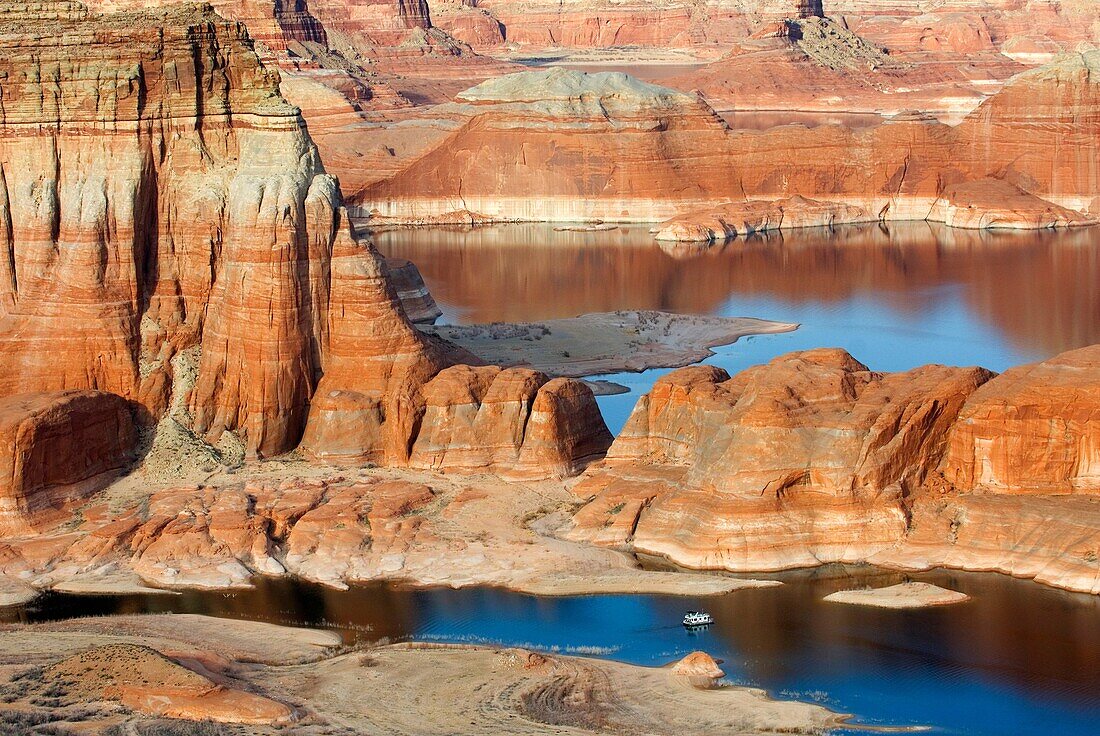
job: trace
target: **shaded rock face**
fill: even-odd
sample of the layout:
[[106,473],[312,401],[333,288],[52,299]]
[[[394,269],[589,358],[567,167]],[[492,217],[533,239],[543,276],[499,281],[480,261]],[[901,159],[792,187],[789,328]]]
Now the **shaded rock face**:
[[988,371],[930,366],[899,374],[875,374],[842,350],[817,350],[787,355],[731,378],[718,368],[700,366],[676,371],[661,379],[639,402],[603,465],[591,470],[573,492],[595,499],[577,513],[570,537],[665,556],[692,568],[778,569],[830,561],[855,561],[900,541],[907,529],[907,497],[921,487],[944,453],[948,432],[967,398],[992,376]]
[[4,479],[0,492],[0,529],[7,533],[27,532],[28,525],[56,506],[99,489],[115,478],[118,472],[131,462],[135,437],[135,429],[127,402],[118,396],[100,392],[71,390],[65,392],[15,395],[0,399],[0,478]]
[[[700,211],[711,211],[729,202],[772,207],[750,219],[799,221],[942,220],[967,227],[1047,227],[1089,223],[1097,219],[1100,100],[1100,50],[1069,54],[1047,67],[1018,76],[956,126],[907,119],[866,128],[784,126],[761,132],[732,130],[700,97],[609,73],[588,74],[560,69],[525,72],[491,80],[460,94],[455,103],[434,110],[455,128],[398,173],[364,187],[353,201],[356,210],[414,222],[464,210],[504,219],[564,221],[582,219],[663,221]],[[710,226],[712,233],[731,229],[720,222]]]

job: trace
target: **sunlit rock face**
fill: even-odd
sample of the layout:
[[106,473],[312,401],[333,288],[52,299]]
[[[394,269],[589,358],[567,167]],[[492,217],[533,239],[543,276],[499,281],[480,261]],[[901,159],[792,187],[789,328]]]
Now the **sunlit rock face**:
[[606,452],[611,439],[592,397],[591,390],[581,382],[568,379],[550,379],[540,372],[522,368],[510,368],[457,366],[441,372],[425,386],[426,408],[420,433],[415,439],[410,460],[411,467],[480,471],[493,470],[509,475],[536,477],[573,475]]
[[992,493],[1075,493],[1094,494],[1100,492],[1100,428],[1095,397],[1100,395],[1100,345],[1071,351],[1040,363],[1012,368],[976,392],[967,403],[952,430],[947,453],[940,471],[945,485],[954,491]]
[[[61,3],[39,8],[48,17],[34,24],[25,6],[8,4],[0,61],[2,97],[0,150],[0,300],[0,395],[80,389],[109,392],[132,402],[142,422],[155,423],[172,406],[172,420],[210,446],[241,445],[247,456],[266,457],[294,449],[306,433],[309,448],[324,457],[331,443],[350,441],[373,448],[389,463],[405,463],[425,408],[420,388],[442,368],[470,355],[420,335],[404,314],[384,261],[370,245],[351,236],[335,178],[326,174],[299,112],[279,95],[277,74],[261,64],[243,24],[223,20],[206,5],[92,16],[83,6]],[[378,409],[378,440],[348,435],[330,404],[339,399],[361,411]]]
[[491,80],[460,94],[454,104],[437,107],[432,114],[451,130],[402,170],[357,192],[353,203],[359,211],[416,222],[461,211],[505,219],[565,221],[580,219],[663,221],[697,211],[711,221],[709,211],[737,204],[781,200],[776,206],[788,223],[941,219],[963,227],[1042,227],[1087,224],[1097,217],[1100,74],[1100,50],[1069,54],[1049,66],[1020,75],[955,127],[931,121],[904,120],[862,129],[785,126],[762,132],[731,130],[699,96],[645,83],[619,73],[586,74],[561,68],[520,73]]
[[[879,43],[901,51],[963,53],[990,49],[1003,50],[1027,62],[1042,63],[1078,41],[1091,39],[1100,28],[1089,0],[956,0],[935,4],[919,0],[666,0],[655,2],[636,0],[456,0],[428,0],[436,24],[484,51],[506,41],[510,44],[539,49],[550,48],[655,47],[687,49],[726,45],[752,36],[769,23],[791,18],[829,16]],[[491,21],[500,33],[472,32],[476,28],[488,28]]]
[[[480,50],[505,42],[523,47],[545,48],[558,46],[568,48],[655,47],[687,48],[704,44],[717,44],[748,35],[753,27],[764,22],[823,13],[821,0],[767,0],[763,2],[740,0],[667,0],[660,2],[636,0],[479,0],[475,3],[460,0],[429,0],[435,23]],[[500,38],[491,33],[462,33],[468,29],[487,27],[489,19],[500,28]]]
[[121,397],[103,392],[71,390],[62,392],[15,395],[0,399],[0,494],[0,529],[9,534],[27,533],[36,522],[48,520],[49,512],[69,501],[100,489],[133,459],[135,431],[130,408]]
[[587,74],[558,68],[509,75],[488,81],[460,94],[454,104],[437,107],[432,115],[454,120],[458,128],[407,169],[366,189],[358,203],[360,210],[401,217],[429,217],[460,210],[527,219],[642,218],[662,205],[658,200],[676,185],[682,192],[672,199],[697,201],[718,195],[718,184],[736,173],[732,161],[723,155],[727,126],[696,96],[641,82],[620,72]]
[[1075,590],[1100,593],[1096,551],[1100,542],[1100,465],[1092,396],[1100,376],[1095,346],[994,375],[983,369],[928,366],[895,375],[870,372],[841,350],[818,350],[788,355],[731,377],[709,365],[683,369],[661,379],[640,401],[604,462],[589,469],[573,491],[585,503],[565,533],[568,538],[665,557],[687,567],[731,570],[780,569],[842,560],[918,569],[939,566],[1000,571]]
[[322,311],[316,297],[326,288],[326,254],[335,235],[339,194],[334,180],[326,175],[298,112],[277,94],[278,76],[259,64],[243,26],[220,19],[208,7],[186,7],[45,23],[29,33],[24,22],[4,26],[0,65],[5,75],[2,125],[8,133],[0,143],[3,176],[0,215],[6,257],[0,282],[0,393],[84,388],[109,391],[144,404],[154,414],[164,408],[174,352],[193,343],[202,344],[203,354],[191,401],[196,430],[215,441],[223,430],[239,431],[255,454],[271,454],[296,445],[319,368]]
[[629,547],[640,552],[662,555],[692,568],[779,569],[827,561],[854,561],[894,544],[904,536],[907,526],[906,498],[920,487],[942,457],[949,429],[967,398],[992,375],[985,370],[929,366],[898,374],[875,374],[842,350],[817,350],[787,355],[732,377],[709,365],[679,370],[659,380],[650,393],[641,399],[602,466],[590,470],[574,493],[596,497],[576,515],[571,538]]

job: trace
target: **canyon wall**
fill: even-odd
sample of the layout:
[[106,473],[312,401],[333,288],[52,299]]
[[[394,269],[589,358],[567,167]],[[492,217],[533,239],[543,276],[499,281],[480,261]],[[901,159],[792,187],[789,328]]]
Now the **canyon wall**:
[[1091,222],[1100,216],[1100,115],[1100,50],[1064,55],[1052,65],[1019,75],[955,127],[927,121],[902,119],[860,130],[827,125],[808,129],[794,124],[759,132],[732,129],[698,96],[650,85],[616,73],[587,74],[561,69],[533,71],[494,79],[461,93],[454,104],[436,107],[431,116],[454,130],[396,174],[363,187],[353,202],[357,211],[414,222],[464,211],[498,219],[555,220],[660,221],[726,203],[791,198],[848,205],[846,221],[942,219],[964,226],[1040,227]]
[[[326,457],[330,442],[359,442],[372,457],[403,465],[424,424],[424,385],[442,368],[474,357],[417,331],[405,315],[383,260],[370,243],[352,237],[336,179],[326,173],[299,111],[279,94],[279,74],[261,64],[243,24],[224,20],[203,4],[95,16],[76,3],[0,4],[0,247],[0,396],[33,393],[49,405],[73,390],[104,391],[127,400],[141,426],[165,430],[210,458],[267,457],[293,450],[305,435],[309,451]],[[567,439],[590,428],[595,402],[587,387],[571,382],[537,401],[525,429],[532,447],[550,446],[545,473],[570,473],[601,447]],[[375,419],[349,428],[329,408],[338,398]],[[116,457],[105,450],[87,466]],[[573,400],[577,413],[557,411]],[[544,439],[541,415],[552,425]]]
[[567,538],[663,557],[686,567],[738,571],[794,568],[840,560],[919,569],[939,565],[1006,572],[1085,592],[1100,592],[1100,508],[1096,468],[1100,455],[1095,428],[1098,348],[1092,346],[996,376],[980,368],[924,367],[897,374],[872,373],[841,350],[819,350],[787,355],[732,377],[713,367],[684,368],[660,379],[640,401],[603,462],[589,469],[572,491],[586,503],[574,516]]
[[788,18],[829,16],[877,42],[898,50],[970,52],[992,48],[1018,54],[1024,59],[1046,61],[1057,50],[1068,50],[1076,40],[1100,40],[1100,25],[1088,0],[960,0],[935,4],[914,0],[655,0],[428,0],[438,25],[482,51],[504,44],[535,49],[561,48],[572,49],[643,47],[703,49],[749,38],[765,25]]
[[6,252],[0,332],[0,394],[80,388],[108,391],[140,403],[155,416],[167,405],[174,353],[195,343],[203,348],[191,402],[196,431],[216,443],[224,430],[239,433],[253,454],[268,455],[295,446],[320,368],[326,259],[337,229],[338,188],[325,173],[299,113],[278,95],[278,75],[259,64],[243,25],[222,20],[206,6],[183,7],[76,19],[29,32],[23,23],[4,26],[0,66],[5,76],[0,159],[3,187],[0,210]]

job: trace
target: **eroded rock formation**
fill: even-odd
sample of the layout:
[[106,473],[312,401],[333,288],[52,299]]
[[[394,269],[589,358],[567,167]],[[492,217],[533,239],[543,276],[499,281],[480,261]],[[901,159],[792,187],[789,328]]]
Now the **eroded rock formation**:
[[[130,402],[144,425],[165,418],[179,442],[154,443],[151,452],[183,452],[180,442],[206,445],[210,459],[232,456],[238,445],[248,457],[269,457],[296,448],[305,434],[309,450],[323,457],[349,442],[366,449],[359,455],[403,465],[422,426],[425,404],[420,390],[440,369],[472,356],[415,330],[403,310],[384,261],[369,242],[354,239],[335,178],[326,174],[301,116],[279,93],[279,75],[262,64],[244,27],[198,5],[96,16],[74,3],[46,4],[51,20],[28,28],[22,3],[0,5],[0,122],[6,134],[0,140],[0,265],[0,395],[78,390],[109,392]],[[26,419],[12,415],[13,429],[66,400],[72,404],[73,438],[98,429],[107,420],[66,394],[26,399]],[[67,477],[71,468],[62,462],[56,470],[36,470],[44,480],[17,480],[12,497],[32,497],[40,484],[72,486],[86,477]],[[577,399],[578,413],[554,419],[564,436],[589,431],[595,405],[590,393]],[[114,449],[88,442],[87,478],[116,467]],[[544,460],[574,469],[579,458],[570,442],[555,435],[547,441],[565,454]],[[114,434],[120,448],[134,444],[119,418]],[[103,412],[122,410],[102,399]],[[560,395],[580,390],[569,383]]]
[[778,569],[830,561],[855,561],[899,540],[907,527],[905,498],[922,485],[943,454],[948,433],[965,400],[992,375],[983,370],[930,366],[901,374],[876,374],[840,350],[818,350],[788,355],[730,378],[723,370],[704,366],[681,369],[659,380],[649,394],[641,399],[609,452],[602,471],[594,469],[574,491],[579,497],[596,496],[575,518],[578,524],[569,537],[661,555],[693,568]]
[[0,478],[4,479],[0,492],[0,529],[7,533],[27,532],[30,524],[40,519],[51,509],[103,487],[132,461],[136,436],[130,408],[121,397],[103,392],[70,390],[65,392],[16,395],[0,399]]
[[1095,397],[1100,395],[1100,345],[1068,352],[1041,363],[1012,368],[976,392],[967,403],[954,426],[941,473],[949,487],[960,492],[1017,493],[1100,493],[1100,422]]
[[[954,128],[933,121],[906,119],[867,128],[781,126],[763,132],[732,130],[700,97],[609,73],[586,74],[561,68],[520,73],[488,81],[461,94],[455,104],[434,108],[431,123],[423,121],[432,146],[399,172],[357,191],[353,202],[359,212],[418,222],[454,212],[474,212],[499,219],[550,220],[661,221],[695,212],[710,222],[715,207],[772,200],[788,221],[941,219],[965,227],[1046,227],[1095,222],[1100,184],[1097,117],[1100,101],[1100,51],[1088,50],[1064,56],[1049,66],[1021,74]],[[827,205],[836,209],[831,218],[815,214]],[[442,119],[450,133],[438,135]],[[704,229],[707,223],[690,223],[691,229]],[[791,205],[806,202],[805,213]]]
[[929,366],[898,374],[871,373],[841,350],[795,353],[729,378],[721,369],[694,366],[668,375],[643,397],[603,463],[588,470],[573,492],[588,502],[574,516],[567,538],[662,556],[687,567],[735,570],[799,567],[831,561],[864,561],[910,568],[942,566],[998,570],[1077,590],[1100,593],[1100,506],[1096,470],[1100,452],[1095,433],[1096,348],[1086,348],[994,377],[984,369]]

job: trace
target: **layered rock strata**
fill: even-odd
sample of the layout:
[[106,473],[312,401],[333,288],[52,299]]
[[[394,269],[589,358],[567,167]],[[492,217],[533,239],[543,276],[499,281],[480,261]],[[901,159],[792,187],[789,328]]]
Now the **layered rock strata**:
[[941,473],[946,486],[959,492],[1061,494],[1100,494],[1100,421],[1091,397],[1100,395],[1100,346],[1091,346],[1060,355],[1040,363],[1012,368],[976,392],[966,404],[953,429]]
[[64,392],[16,395],[0,399],[0,478],[4,479],[0,492],[0,529],[9,534],[29,531],[32,522],[45,520],[48,511],[103,487],[132,461],[136,436],[129,405],[118,396],[102,392],[70,390]]
[[[405,464],[426,409],[421,389],[441,369],[472,356],[417,331],[408,320],[381,255],[351,233],[335,178],[326,174],[300,113],[279,94],[278,74],[261,64],[243,24],[223,20],[206,5],[95,16],[79,5],[53,5],[57,19],[28,33],[18,4],[0,5],[0,127],[0,243],[8,257],[0,259],[0,395],[77,390],[105,391],[135,403],[143,423],[152,424],[169,414],[173,431],[209,448],[210,458],[235,455],[222,449],[240,446],[247,457],[265,458],[295,449],[305,435],[307,449],[323,457],[346,441],[371,449],[363,454],[395,464]],[[571,383],[558,391],[583,405],[575,420],[555,414],[553,399],[546,409],[565,437],[588,432],[595,401]],[[570,441],[554,434],[546,442],[565,453],[554,468],[575,466]]]
[[579,497],[596,496],[575,518],[577,525],[569,537],[665,556],[691,568],[779,569],[833,561],[855,561],[894,543],[904,535],[907,523],[906,497],[921,486],[944,452],[948,432],[967,397],[992,375],[983,370],[930,366],[901,374],[877,374],[839,350],[819,350],[789,355],[731,377],[714,367],[685,368],[663,377],[639,403],[608,454],[605,471],[593,470],[574,490]]
[[554,220],[660,221],[733,203],[774,200],[787,219],[813,221],[817,207],[832,205],[844,219],[938,219],[968,227],[1049,227],[1095,221],[1100,182],[1096,109],[1100,108],[1100,50],[1067,55],[1051,65],[1018,76],[955,127],[922,120],[904,120],[862,129],[784,126],[761,132],[732,130],[701,98],[613,73],[586,74],[559,68],[500,77],[461,93],[455,104],[436,107],[432,117],[451,130],[406,168],[355,193],[357,211],[416,222],[463,210],[499,219]]
[[731,378],[714,367],[686,368],[668,375],[643,397],[603,463],[590,469],[573,491],[587,503],[574,516],[567,538],[662,556],[687,567],[735,570],[799,567],[834,561],[863,561],[908,568],[943,566],[1004,572],[1075,590],[1100,593],[1100,506],[1096,469],[1100,456],[1093,422],[1097,348],[1092,346],[994,377],[987,370],[929,366],[898,374],[873,374],[841,351],[814,351],[785,356]]

